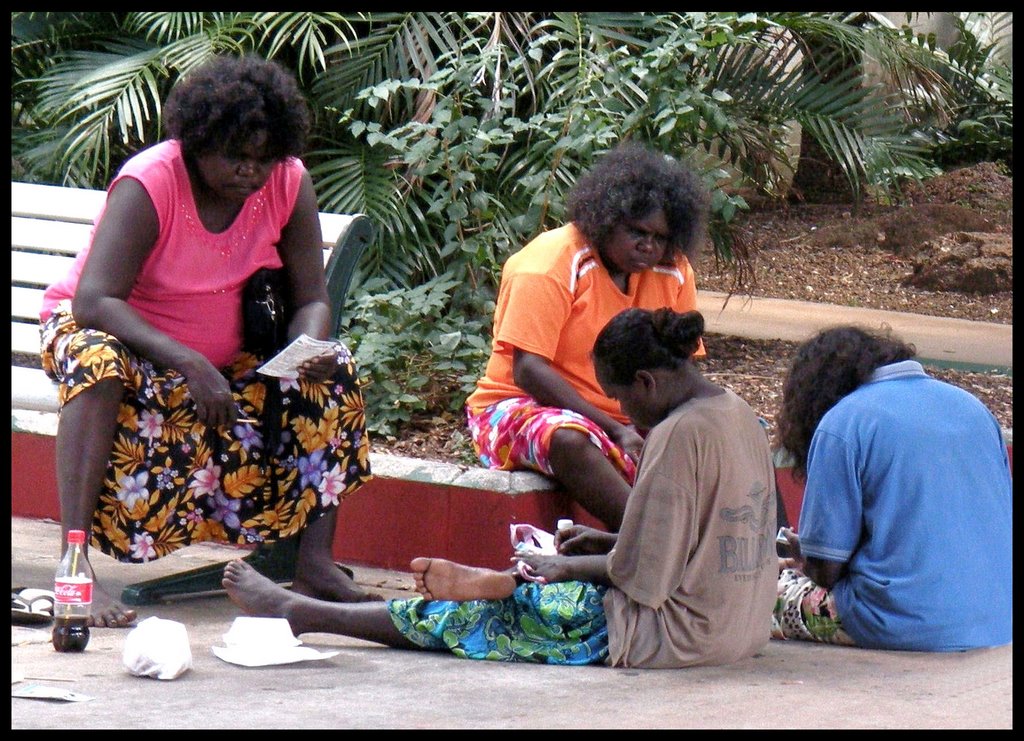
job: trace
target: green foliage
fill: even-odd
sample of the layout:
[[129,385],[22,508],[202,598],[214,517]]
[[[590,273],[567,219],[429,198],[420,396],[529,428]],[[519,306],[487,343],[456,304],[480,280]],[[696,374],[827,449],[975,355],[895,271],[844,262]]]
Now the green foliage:
[[956,91],[950,124],[940,133],[934,155],[937,162],[944,166],[968,165],[984,161],[1002,162],[1012,169],[1013,147],[1013,73],[1008,53],[1004,53],[1000,39],[1007,25],[1012,23],[1012,13],[987,14],[961,13],[956,15],[960,38],[949,50],[951,87]]
[[[624,139],[646,142],[699,168],[712,192],[709,232],[717,256],[742,262],[745,254],[730,227],[751,192],[782,199],[795,164],[787,140],[799,126],[844,173],[857,199],[867,190],[884,194],[902,180],[934,173],[933,153],[944,162],[985,152],[1012,158],[1012,73],[970,14],[961,14],[962,41],[948,53],[871,13],[597,12],[186,12],[12,13],[12,179],[103,188],[129,154],[161,137],[161,102],[178,78],[216,53],[256,52],[294,69],[315,114],[312,144],[306,157],[323,211],[368,214],[379,233],[354,280],[348,333],[368,380],[369,419],[379,432],[394,429],[423,409],[460,407],[487,358],[490,306],[504,259],[540,231],[563,222],[566,192],[595,159]],[[860,70],[868,58],[883,71],[884,81],[870,81]]]
[[214,53],[256,51],[295,69],[316,114],[314,147],[306,159],[317,179],[323,209],[367,213],[382,229],[363,266],[364,275],[383,275],[391,285],[410,287],[451,270],[473,283],[492,282],[505,256],[535,233],[560,222],[566,191],[595,158],[624,138],[646,141],[675,156],[688,158],[704,170],[713,191],[711,234],[716,253],[732,257],[729,223],[745,206],[742,187],[781,197],[793,165],[783,143],[795,122],[804,127],[841,166],[857,193],[862,184],[887,187],[896,176],[920,175],[927,137],[914,128],[913,108],[862,84],[859,75],[825,75],[833,60],[807,56],[810,40],[826,40],[847,58],[869,53],[910,82],[915,99],[940,100],[935,80],[914,72],[939,63],[935,54],[896,31],[870,22],[870,14],[808,13],[477,13],[193,12],[11,13],[14,124],[12,168],[21,179],[103,186],[129,153],[160,136],[160,102],[176,79]]
[[[346,342],[359,360],[368,425],[371,432],[392,436],[416,414],[431,410],[446,410],[460,414],[465,399],[482,373],[489,354],[489,326],[493,304],[484,302],[473,307],[459,287],[462,282],[446,274],[409,289],[388,289],[383,278],[369,279],[357,296],[352,297],[346,309]],[[456,311],[452,306],[452,294],[464,302]]]

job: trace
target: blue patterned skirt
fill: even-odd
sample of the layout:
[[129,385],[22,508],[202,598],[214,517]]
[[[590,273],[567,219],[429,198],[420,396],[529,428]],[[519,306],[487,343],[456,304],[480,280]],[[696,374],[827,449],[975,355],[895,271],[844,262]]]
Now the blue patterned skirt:
[[501,600],[475,600],[459,602],[442,600],[426,601],[419,597],[405,600],[391,600],[388,605],[392,620],[404,637],[422,648],[450,651],[461,658],[498,661],[574,665],[603,663],[608,655],[608,633],[603,603],[606,587],[575,581],[548,584],[528,583],[518,585],[511,597]]

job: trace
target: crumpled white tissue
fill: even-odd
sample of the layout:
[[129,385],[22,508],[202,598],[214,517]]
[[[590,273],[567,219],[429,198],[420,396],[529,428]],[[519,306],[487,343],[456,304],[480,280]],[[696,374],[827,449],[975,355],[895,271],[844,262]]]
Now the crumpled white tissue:
[[[521,523],[511,523],[510,528],[510,539],[516,556],[529,554],[548,555],[557,555],[557,550],[554,544],[554,534],[547,532],[529,524]],[[547,583],[544,577],[537,575],[525,561],[517,560],[515,566],[516,570],[523,579],[543,584]]]
[[557,550],[554,544],[555,535],[529,524],[521,523],[511,523],[510,528],[510,539],[516,554],[526,554],[557,555]]
[[186,629],[182,623],[153,616],[140,622],[126,637],[123,652],[123,664],[128,672],[136,676],[146,676],[164,680],[176,679],[193,666],[193,661]]

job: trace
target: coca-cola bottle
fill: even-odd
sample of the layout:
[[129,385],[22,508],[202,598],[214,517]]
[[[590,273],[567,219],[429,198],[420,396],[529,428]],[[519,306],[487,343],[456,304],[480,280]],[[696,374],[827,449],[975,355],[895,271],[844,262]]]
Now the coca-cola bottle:
[[82,652],[86,647],[90,638],[89,621],[91,609],[94,575],[83,548],[87,536],[84,530],[69,530],[67,536],[67,548],[55,573],[54,586],[54,625],[52,633],[52,644],[57,652]]

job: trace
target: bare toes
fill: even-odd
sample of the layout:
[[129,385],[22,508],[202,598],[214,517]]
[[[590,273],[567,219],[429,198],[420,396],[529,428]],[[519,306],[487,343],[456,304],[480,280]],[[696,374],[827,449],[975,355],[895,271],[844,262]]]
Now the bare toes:
[[91,617],[89,623],[92,627],[105,628],[122,628],[131,627],[137,618],[137,614],[135,610],[121,610],[117,608],[112,608],[99,612]]

